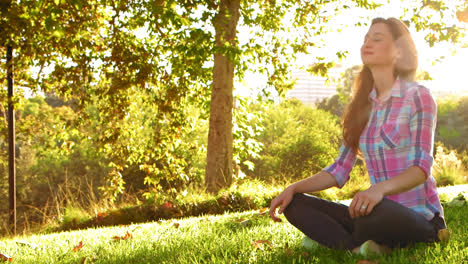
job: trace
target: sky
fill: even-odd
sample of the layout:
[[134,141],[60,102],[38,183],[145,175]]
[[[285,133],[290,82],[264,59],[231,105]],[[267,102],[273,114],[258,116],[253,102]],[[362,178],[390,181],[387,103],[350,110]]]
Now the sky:
[[[419,57],[419,69],[429,73],[433,80],[423,83],[430,89],[436,91],[446,91],[454,93],[463,93],[468,95],[468,85],[466,65],[468,62],[468,48],[461,48],[449,43],[438,43],[432,47],[424,40],[425,32],[418,32],[413,28],[409,28],[417,49]],[[364,37],[368,30],[368,26],[360,27],[349,26],[340,32],[331,33],[324,37],[327,41],[327,48],[323,48],[317,51],[323,56],[332,58],[337,50],[345,48],[349,52],[346,59],[340,62],[343,66],[343,69],[356,65],[361,65],[360,50]],[[392,2],[398,4],[386,4],[382,7],[371,11],[361,11],[351,10],[343,12],[340,16],[334,17],[330,23],[337,25],[352,24],[359,16],[368,15],[371,17],[399,17],[402,12],[401,5],[396,1]],[[265,86],[266,81],[265,77],[259,75],[248,73],[243,81],[235,85],[236,89],[235,93],[247,96],[258,93],[255,90]],[[310,64],[312,58],[303,56],[293,66],[298,68],[302,66]],[[468,35],[462,41],[462,43],[468,44]],[[238,34],[240,38],[245,37],[241,34]],[[386,3],[387,1],[381,0]]]

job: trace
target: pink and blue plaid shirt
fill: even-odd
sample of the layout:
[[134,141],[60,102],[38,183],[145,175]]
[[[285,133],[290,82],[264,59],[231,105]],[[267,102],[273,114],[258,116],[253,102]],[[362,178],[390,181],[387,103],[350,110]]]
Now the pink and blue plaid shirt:
[[[368,96],[372,102],[372,108],[368,123],[360,137],[360,148],[365,160],[371,184],[375,184],[396,176],[413,166],[418,166],[426,173],[427,179],[424,183],[406,192],[387,196],[385,197],[399,203],[421,214],[428,220],[432,219],[438,211],[443,218],[443,210],[438,195],[435,180],[431,173],[433,158],[432,154],[436,121],[437,106],[429,90],[417,83],[397,79],[392,88],[391,95],[383,101],[378,101],[375,88]],[[340,154],[334,163],[324,169],[335,177],[339,187],[343,187],[350,177],[350,173],[356,160],[356,155],[347,147],[343,145],[340,148]]]

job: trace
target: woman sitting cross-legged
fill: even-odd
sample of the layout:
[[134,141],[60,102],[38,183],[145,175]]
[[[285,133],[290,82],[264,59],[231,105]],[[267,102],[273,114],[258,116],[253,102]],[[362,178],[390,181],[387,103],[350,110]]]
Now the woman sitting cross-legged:
[[[275,211],[279,207],[278,213],[284,213],[288,221],[300,230],[310,239],[330,248],[345,249],[365,254],[369,251],[379,254],[389,252],[394,248],[407,246],[419,242],[432,242],[439,241],[440,230],[446,231],[443,209],[439,199],[434,178],[431,174],[433,160],[432,156],[437,107],[429,89],[413,81],[418,62],[416,49],[407,27],[400,20],[393,18],[386,19],[378,18],[373,20],[361,49],[363,67],[355,82],[353,97],[342,118],[343,130],[343,141],[339,155],[334,163],[313,176],[288,186],[279,196],[272,200],[269,213],[273,220],[279,221]],[[335,186],[341,188],[348,180],[358,154],[364,158],[371,184],[370,188],[355,195],[349,207],[342,204],[321,199],[304,193],[316,192]]]

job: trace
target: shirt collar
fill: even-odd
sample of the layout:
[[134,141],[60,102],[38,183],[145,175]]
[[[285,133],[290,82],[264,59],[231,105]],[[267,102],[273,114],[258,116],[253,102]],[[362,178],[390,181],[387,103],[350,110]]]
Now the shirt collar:
[[[398,77],[397,78],[392,87],[391,93],[389,97],[387,99],[391,97],[399,97],[399,98],[403,97],[406,90],[408,86],[408,83]],[[375,86],[376,85],[374,85],[372,90],[369,95],[369,98],[373,101],[377,101],[377,92]]]

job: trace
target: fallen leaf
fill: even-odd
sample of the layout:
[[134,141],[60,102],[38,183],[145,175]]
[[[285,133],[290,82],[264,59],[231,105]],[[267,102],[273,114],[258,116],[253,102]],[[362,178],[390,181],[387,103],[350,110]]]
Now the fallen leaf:
[[268,212],[268,208],[263,208],[259,210],[258,213],[259,215],[263,215],[267,213]]
[[12,261],[12,258],[2,253],[0,253],[0,260],[5,261]]
[[124,236],[114,236],[113,239],[117,241],[120,240],[126,240],[130,238],[133,238],[133,236],[128,230]]
[[175,222],[173,225],[174,227],[179,228],[180,224],[181,223]]
[[127,231],[125,237],[124,235],[124,240],[128,238],[133,238],[133,235]]
[[80,240],[79,244],[72,249],[73,252],[76,252],[82,249],[83,245],[83,242],[81,241]]
[[268,240],[256,240],[251,243],[258,249],[259,249],[263,250],[263,247],[261,245],[265,244],[269,246],[271,250],[273,247],[270,241]]

